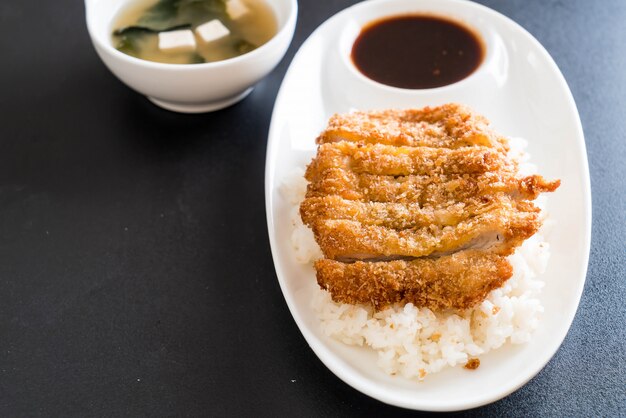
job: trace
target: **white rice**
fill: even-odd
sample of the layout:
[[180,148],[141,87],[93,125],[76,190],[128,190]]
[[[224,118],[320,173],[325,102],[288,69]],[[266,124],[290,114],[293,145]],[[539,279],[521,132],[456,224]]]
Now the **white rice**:
[[[352,305],[333,302],[329,293],[317,287],[311,306],[318,317],[324,334],[350,345],[370,347],[378,353],[378,364],[386,373],[422,380],[429,374],[435,373],[448,366],[465,365],[470,360],[499,347],[506,343],[521,344],[529,341],[533,332],[538,326],[544,309],[538,296],[544,284],[541,276],[546,267],[549,256],[549,247],[541,235],[549,225],[544,221],[544,229],[524,243],[509,259],[515,273],[502,287],[491,292],[481,304],[472,309],[461,311],[434,312],[426,308],[418,308],[410,303],[403,305],[398,304],[377,313],[371,307],[363,305]],[[302,224],[298,209],[306,191],[306,181],[303,177],[303,169],[291,174],[284,184],[283,193],[293,206],[291,217],[293,228],[291,239],[298,263],[306,264],[323,256],[309,228]],[[522,153],[526,143],[521,139],[511,139],[511,145],[520,164],[520,174],[536,173],[536,167],[529,163],[527,154]],[[536,200],[537,206],[544,207],[545,199]]]

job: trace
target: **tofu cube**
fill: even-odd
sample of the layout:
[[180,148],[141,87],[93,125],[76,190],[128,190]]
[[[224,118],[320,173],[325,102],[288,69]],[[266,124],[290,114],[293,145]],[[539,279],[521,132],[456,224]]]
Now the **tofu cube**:
[[244,4],[241,0],[228,0],[226,3],[227,12],[230,18],[234,20],[238,19],[249,12],[249,10]]
[[195,30],[197,35],[206,43],[212,42],[220,39],[230,34],[230,32],[219,20],[215,19],[198,26]]
[[182,30],[177,30],[158,33],[158,39],[159,49],[166,52],[190,52],[196,50],[196,42],[192,31],[187,29]]

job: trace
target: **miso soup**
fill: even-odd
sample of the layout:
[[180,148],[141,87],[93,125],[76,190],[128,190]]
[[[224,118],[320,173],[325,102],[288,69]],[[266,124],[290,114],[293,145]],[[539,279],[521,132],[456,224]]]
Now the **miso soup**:
[[191,64],[220,61],[235,57],[251,51],[269,41],[277,33],[277,23],[271,7],[262,0],[157,0],[135,2],[122,11],[114,22],[112,38],[113,46],[124,53],[141,59],[158,62],[177,64]]

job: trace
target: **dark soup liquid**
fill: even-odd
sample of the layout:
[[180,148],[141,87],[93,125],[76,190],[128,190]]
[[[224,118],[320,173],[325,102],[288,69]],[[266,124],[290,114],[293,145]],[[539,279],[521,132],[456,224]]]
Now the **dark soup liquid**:
[[362,73],[371,79],[390,86],[411,89],[424,89],[445,86],[463,79],[476,70],[482,61],[484,54],[482,42],[474,32],[458,23],[439,17],[427,15],[401,15],[373,22],[364,27],[354,43],[351,54],[353,62]]

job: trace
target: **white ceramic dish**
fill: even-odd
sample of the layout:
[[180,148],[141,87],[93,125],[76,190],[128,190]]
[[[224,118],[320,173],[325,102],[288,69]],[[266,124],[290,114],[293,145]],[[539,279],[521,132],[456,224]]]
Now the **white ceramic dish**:
[[119,11],[133,0],[85,0],[87,27],[96,51],[105,64],[120,80],[133,89],[145,95],[155,104],[169,110],[187,113],[194,113],[214,111],[231,105],[246,97],[252,90],[253,86],[270,72],[281,60],[288,48],[294,32],[297,14],[297,0],[276,0],[269,2],[273,9],[278,22],[279,31],[269,42],[246,54],[227,60],[209,63],[188,65],[182,64],[168,64],[146,61],[125,54],[115,49],[111,43],[112,24]]
[[[490,9],[467,1],[449,0],[379,0],[360,3],[336,15],[317,29],[303,45],[290,66],[276,101],[269,136],[266,166],[266,206],[269,234],[277,276],[289,309],[306,340],[323,363],[341,379],[361,392],[387,403],[411,409],[439,411],[461,410],[478,406],[500,399],[523,385],[540,371],[560,346],[573,320],[585,281],[590,243],[591,217],[590,183],[583,133],[575,104],[564,78],[547,52],[529,33],[509,19]],[[430,376],[422,383],[386,375],[376,365],[376,355],[370,350],[346,346],[323,335],[310,305],[311,294],[305,288],[314,278],[313,267],[297,264],[290,242],[289,204],[279,191],[281,184],[295,167],[304,167],[314,154],[316,137],[333,112],[344,112],[354,108],[418,107],[441,104],[446,102],[459,102],[469,105],[489,118],[496,130],[507,135],[526,138],[529,142],[528,150],[544,176],[562,179],[562,187],[548,198],[551,218],[555,223],[549,238],[552,254],[545,277],[546,285],[541,295],[545,311],[541,325],[530,343],[518,346],[506,345],[481,357],[481,368],[471,372],[458,367]],[[478,29],[487,44],[488,54],[479,70],[461,82],[441,88],[409,91],[382,86],[355,72],[347,56],[351,43],[362,24],[375,18],[404,12],[428,12],[456,18]]]

